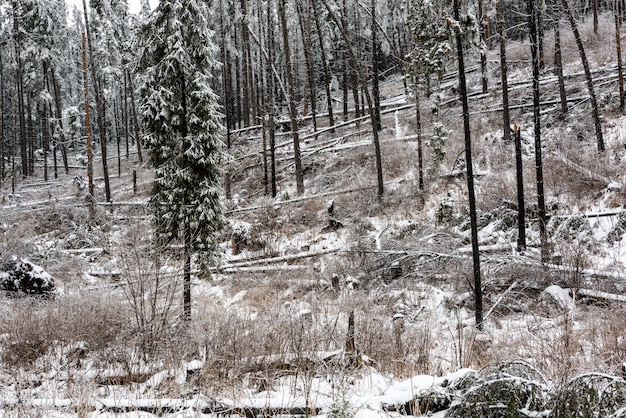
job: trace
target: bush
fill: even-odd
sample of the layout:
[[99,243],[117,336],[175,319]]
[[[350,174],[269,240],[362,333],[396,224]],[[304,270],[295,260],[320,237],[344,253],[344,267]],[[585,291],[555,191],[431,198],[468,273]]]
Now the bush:
[[452,405],[445,417],[471,418],[476,417],[496,417],[509,418],[530,416],[534,414],[539,414],[545,410],[547,387],[541,374],[528,363],[517,361],[500,365],[470,385],[468,389],[462,388],[458,398]]

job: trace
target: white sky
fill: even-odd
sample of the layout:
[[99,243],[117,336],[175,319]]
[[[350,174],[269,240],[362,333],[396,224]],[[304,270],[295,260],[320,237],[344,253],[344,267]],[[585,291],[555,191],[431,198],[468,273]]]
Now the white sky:
[[[129,7],[130,9],[130,13],[137,14],[140,10],[140,0],[128,0]],[[71,10],[75,4],[81,11],[82,9],[82,0],[65,0],[68,5],[68,10]],[[158,3],[158,0],[150,0],[151,7],[154,9]],[[89,4],[89,0],[86,0],[87,4]]]

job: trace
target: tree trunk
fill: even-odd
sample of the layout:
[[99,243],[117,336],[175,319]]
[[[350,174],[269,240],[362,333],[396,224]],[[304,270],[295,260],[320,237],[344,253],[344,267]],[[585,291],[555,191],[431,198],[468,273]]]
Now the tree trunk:
[[89,97],[89,91],[87,65],[87,49],[85,33],[82,33],[83,57],[83,79],[84,85],[85,107],[85,118],[87,149],[87,165],[88,187],[90,198],[90,208],[92,216],[94,215],[94,194],[93,171],[93,158],[91,138],[91,131]]
[[[465,144],[465,153],[467,172],[468,195],[471,226],[471,235],[473,258],[474,287],[475,307],[475,314],[476,326],[479,330],[483,330],[482,286],[481,282],[480,261],[476,206],[476,200],[474,188],[473,166],[472,160],[470,122],[464,61],[463,42],[462,35],[459,27],[457,26],[455,32],[458,61],[459,89],[460,100],[462,101]],[[454,19],[460,23],[459,0],[454,0]]]
[[[231,145],[231,129],[233,129],[231,106],[232,106],[231,68],[230,57],[226,44],[224,16],[224,8],[223,1],[220,0],[220,11],[221,53],[223,65],[222,70],[222,79],[224,103],[224,110],[226,122],[226,145],[227,151],[230,155]],[[232,198],[230,166],[227,165],[224,170],[225,197],[229,202]]]
[[560,95],[561,110],[564,116],[568,113],[567,95],[566,94],[563,70],[562,57],[561,41],[560,32],[560,21],[558,15],[555,20],[555,25],[554,29],[555,37],[555,71],[558,78],[559,91]]
[[192,238],[191,227],[187,220],[184,226],[184,272],[183,295],[183,317],[186,322],[191,321],[191,265],[192,243]]
[[540,72],[539,57],[537,43],[537,28],[536,24],[537,20],[536,6],[534,0],[528,0],[528,14],[533,73],[533,99],[534,121],[535,149],[536,178],[539,218],[539,223],[541,250],[541,261],[546,263],[549,259],[549,254],[546,225],[547,220],[546,215],[544,189],[542,160],[540,110],[539,74]]
[[141,134],[137,111],[135,101],[134,93],[134,89],[130,72],[126,70],[127,83],[130,95],[130,110],[132,119],[132,123],[134,130],[135,139],[139,162],[143,163],[142,147],[141,142]]
[[[60,87],[53,67],[50,71],[51,80],[54,93],[55,110],[56,114],[57,121],[56,128],[61,139],[60,146],[61,150],[61,154],[65,172],[65,174],[69,174],[69,166],[67,152],[67,148],[65,144],[66,137],[63,122],[62,107],[61,100]],[[55,169],[55,177],[57,177],[57,172],[56,168]],[[55,167],[56,167],[56,157],[55,158]],[[56,145],[55,147],[55,156],[56,154]]]
[[[317,131],[317,95],[314,71],[314,63],[310,46],[312,45],[311,32],[311,13],[309,13],[308,0],[304,0],[305,4],[303,7],[300,3],[300,0],[297,0],[296,3],[300,27],[302,34],[302,38],[306,69],[307,73],[307,82],[311,106],[311,113],[314,132]],[[304,6],[306,9],[302,10]]]
[[97,121],[100,138],[102,164],[105,187],[105,197],[107,202],[111,202],[111,193],[108,169],[107,150],[107,141],[105,115],[105,104],[99,78],[96,72],[95,62],[93,61],[94,53],[87,10],[86,1],[82,0],[85,24],[85,29],[87,36],[87,46],[88,44],[90,66],[97,112]]
[[372,89],[374,102],[374,106],[373,113],[374,111],[375,129],[381,132],[382,126],[380,108],[379,78],[379,69],[378,62],[379,58],[378,49],[378,43],[376,34],[377,32],[376,13],[376,0],[371,0],[372,38],[372,72],[373,84]]
[[[2,187],[5,179],[5,160],[6,156],[5,141],[5,100],[1,99],[0,102],[0,187]],[[5,92],[5,84],[4,67],[2,57],[2,49],[0,49],[0,92]]]
[[424,189],[424,177],[423,154],[423,133],[421,119],[420,102],[418,86],[418,82],[416,77],[414,77],[415,90],[416,110],[416,127],[417,131],[418,153],[418,189],[422,192]]
[[526,250],[526,239],[525,216],[525,203],[524,192],[523,169],[523,165],[521,143],[521,130],[516,124],[514,127],[514,141],[515,145],[516,165],[517,192],[518,204],[518,231],[517,250],[520,254]]
[[598,0],[593,0],[593,26],[594,34],[596,34],[597,36],[598,30]]
[[293,140],[297,194],[301,196],[304,192],[303,170],[302,167],[299,136],[298,132],[297,115],[295,91],[295,84],[292,70],[290,48],[285,6],[285,0],[280,0],[279,5],[279,11],[282,29],[283,39],[283,44],[285,56],[285,64],[287,76],[289,95],[288,101],[289,107]]
[[[375,128],[376,124],[371,96],[367,86],[367,80],[359,71],[358,74],[368,105],[370,116],[370,120],[372,127],[373,141],[375,149],[375,153],[377,174],[377,195],[380,200],[384,194],[384,185],[382,167],[382,161],[378,130]],[[357,62],[355,55],[350,43],[350,39],[348,35],[347,29],[337,17],[327,0],[322,0],[322,1],[330,16],[340,30],[344,41],[347,46],[347,51],[350,56],[352,62]]]
[[483,0],[478,0],[478,8],[479,30],[481,42],[480,55],[481,78],[482,84],[482,93],[485,94],[488,92],[488,86],[487,63],[487,58],[485,49],[486,39],[486,26],[484,22],[485,20],[485,16],[483,12]]
[[[500,58],[502,89],[503,121],[503,138],[505,143],[509,143],[511,128],[508,89],[508,68],[506,56],[506,33],[502,8],[502,0],[498,0],[496,7],[498,30],[500,34]],[[517,126],[515,125],[515,139],[514,143],[516,162],[518,209],[518,230],[517,251],[522,252],[526,250],[525,214],[524,191],[521,143]]]
[[242,65],[242,79],[243,87],[242,96],[243,100],[242,107],[242,117],[245,128],[246,127],[250,126],[251,103],[250,98],[250,92],[252,85],[251,81],[249,78],[250,73],[249,66],[249,62],[248,58],[250,53],[250,49],[249,36],[247,22],[248,19],[247,14],[247,7],[246,0],[241,0],[241,7],[242,21],[241,25],[242,43],[240,51],[242,52],[242,57],[241,61]]
[[[335,123],[334,121],[332,97],[330,86],[332,79],[331,79],[323,36],[319,19],[319,15],[317,5],[317,0],[310,0],[312,13],[315,23],[318,40],[320,47],[320,51],[324,76],[323,78],[325,86],[327,106],[328,110],[329,126],[333,127]],[[332,128],[331,133],[336,132]]]
[[616,43],[616,47],[618,70],[618,82],[619,86],[620,108],[622,112],[624,111],[625,103],[624,81],[623,72],[623,67],[621,49],[621,34],[619,18],[619,9],[617,6],[614,11],[615,29]]
[[272,70],[272,64],[274,60],[275,40],[272,9],[268,3],[267,18],[267,32],[268,54],[268,58],[266,62],[266,68],[268,84],[268,93],[270,102],[268,119],[269,137],[270,165],[270,173],[271,195],[274,199],[277,195],[277,181],[276,164],[275,141],[275,110],[276,106],[275,99],[276,95],[274,94],[275,84],[274,72]]
[[598,151],[603,152],[605,149],[598,106],[595,93],[593,81],[589,65],[582,40],[580,35],[573,15],[569,6],[568,0],[561,0],[569,21],[572,31],[574,34],[575,38],[585,73],[591,103],[597,142],[598,146]]
[[123,121],[124,127],[125,149],[125,157],[128,161],[130,152],[129,135],[129,123],[130,119],[129,115],[128,96],[128,91],[127,78],[124,72],[123,83],[123,91],[122,95],[123,99]]

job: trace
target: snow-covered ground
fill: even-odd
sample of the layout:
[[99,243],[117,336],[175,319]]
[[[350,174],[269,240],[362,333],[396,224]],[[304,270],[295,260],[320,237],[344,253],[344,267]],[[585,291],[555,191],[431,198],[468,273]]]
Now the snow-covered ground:
[[[112,178],[114,205],[98,205],[92,217],[82,191],[72,180],[79,172],[45,183],[38,180],[23,181],[14,195],[6,183],[0,190],[0,260],[3,264],[16,255],[44,268],[54,279],[56,298],[5,298],[0,309],[0,416],[141,417],[164,415],[187,417],[253,413],[369,417],[383,417],[421,412],[408,404],[418,398],[427,403],[434,416],[482,416],[460,408],[460,403],[488,399],[497,406],[512,397],[521,401],[515,407],[526,416],[547,416],[568,393],[581,394],[580,387],[592,387],[618,412],[622,370],[626,349],[624,317],[626,246],[625,139],[626,119],[616,108],[615,82],[598,88],[605,99],[603,118],[607,152],[597,154],[587,104],[575,104],[565,119],[549,106],[544,109],[544,172],[549,211],[550,263],[540,263],[538,227],[532,210],[536,207],[532,120],[528,107],[513,111],[515,122],[522,126],[528,250],[517,254],[516,196],[513,146],[500,140],[499,93],[471,99],[482,262],[485,322],[483,332],[475,329],[470,240],[464,175],[461,162],[460,110],[451,105],[444,118],[450,136],[445,160],[438,172],[427,172],[424,192],[418,189],[417,146],[412,98],[405,95],[398,75],[382,83],[384,101],[382,143],[386,193],[381,202],[375,197],[375,172],[368,123],[351,124],[303,142],[306,194],[297,197],[290,161],[289,136],[279,137],[279,194],[273,199],[263,194],[259,129],[239,134],[232,163],[238,170],[233,182],[233,199],[225,202],[228,225],[221,238],[223,254],[208,277],[197,268],[192,285],[193,323],[180,322],[182,264],[173,249],[152,249],[150,224],[144,205],[149,195],[152,172],[132,159],[123,160],[123,176]],[[518,63],[510,65],[514,99],[521,105],[529,99],[528,70]],[[570,90],[584,92],[584,78],[572,77]],[[505,388],[506,399],[486,396],[491,387]],[[138,194],[133,194],[130,172],[139,172]],[[479,73],[469,72],[473,92],[479,90]],[[574,59],[566,65],[566,73],[577,74],[580,66]],[[558,93],[547,81],[546,100]],[[494,86],[499,76],[494,63],[490,78]],[[453,104],[454,92],[450,87],[442,93]],[[425,137],[433,122],[425,115]],[[97,201],[104,194],[97,179]],[[313,132],[309,125],[303,128],[303,137]],[[425,162],[432,151],[425,146]]]

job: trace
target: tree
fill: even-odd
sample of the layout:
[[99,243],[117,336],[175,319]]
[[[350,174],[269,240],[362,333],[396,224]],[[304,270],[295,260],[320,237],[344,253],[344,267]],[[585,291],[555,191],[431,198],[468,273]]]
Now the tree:
[[282,31],[283,41],[283,46],[285,57],[285,69],[287,77],[288,89],[288,101],[289,111],[293,141],[297,194],[302,195],[304,191],[303,169],[301,159],[300,142],[298,130],[295,90],[295,83],[292,66],[288,29],[286,17],[286,5],[284,0],[279,0],[279,6],[278,8]]
[[106,199],[107,203],[111,201],[111,193],[108,170],[107,147],[105,103],[101,77],[98,74],[94,62],[94,51],[88,14],[87,9],[86,0],[82,0],[85,25],[85,30],[87,38],[87,42],[88,54],[93,85],[94,94],[96,101],[97,121],[100,137],[101,152]]
[[[445,147],[449,132],[441,122],[440,107],[440,85],[453,49],[454,34],[447,22],[445,16],[450,6],[449,1],[443,2],[433,2],[425,0],[411,0],[407,24],[412,34],[414,47],[409,56],[409,69],[415,81],[416,99],[418,98],[418,88],[423,87],[427,98],[434,96],[430,110],[434,116],[434,123],[431,136],[427,139],[427,143],[431,150],[431,160],[429,172],[433,174],[438,172],[439,168],[445,157]],[[422,136],[418,129],[418,135]]]
[[[509,143],[511,138],[510,116],[508,82],[508,69],[506,55],[506,32],[502,7],[502,1],[498,0],[496,5],[498,30],[500,35],[500,58],[502,91],[503,121],[503,138],[505,143]],[[520,135],[517,125],[515,125],[515,138],[514,138],[516,162],[517,193],[518,199],[518,230],[517,251],[522,253],[526,249],[525,226],[525,217],[524,196],[523,181],[522,158]]]
[[597,101],[592,77],[588,61],[582,40],[575,20],[569,5],[568,0],[562,0],[563,7],[566,14],[576,41],[586,78],[590,99],[598,149],[599,152],[603,152],[605,149],[601,123],[599,115],[599,109]]
[[528,21],[533,73],[533,107],[535,146],[535,156],[536,178],[538,205],[539,226],[541,249],[541,258],[542,262],[548,261],[547,232],[546,228],[547,220],[545,205],[542,155],[541,132],[540,97],[539,85],[540,67],[537,27],[537,8],[535,0],[528,0]]
[[462,103],[465,145],[465,153],[467,173],[468,196],[471,226],[471,238],[473,258],[474,287],[475,307],[475,314],[476,326],[479,330],[483,330],[483,322],[482,291],[478,235],[476,201],[474,187],[473,168],[471,146],[471,136],[467,87],[465,72],[463,45],[463,35],[461,31],[461,21],[459,0],[454,0],[453,8],[454,10],[454,24],[458,63],[459,89],[459,97]]
[[151,151],[150,160],[156,171],[150,206],[153,214],[157,238],[167,242],[183,238],[184,284],[183,289],[184,319],[191,320],[191,258],[193,252],[199,252],[205,261],[217,252],[215,233],[222,228],[223,222],[219,193],[221,152],[222,115],[219,111],[218,98],[211,87],[218,49],[213,42],[213,33],[208,27],[207,17],[210,13],[203,0],[162,0],[138,33],[140,51],[139,68],[143,73],[140,95],[146,142]]
[[[365,77],[361,71],[356,71],[357,77],[360,83],[367,102],[370,115],[370,120],[372,128],[372,134],[375,151],[375,156],[377,176],[377,195],[380,200],[384,196],[384,184],[382,168],[382,163],[381,150],[377,125],[376,114],[374,110],[374,106]],[[331,19],[333,20],[340,31],[348,53],[350,57],[351,62],[355,63],[358,62],[355,51],[351,45],[346,22],[341,21],[334,12],[327,0],[322,1]]]

